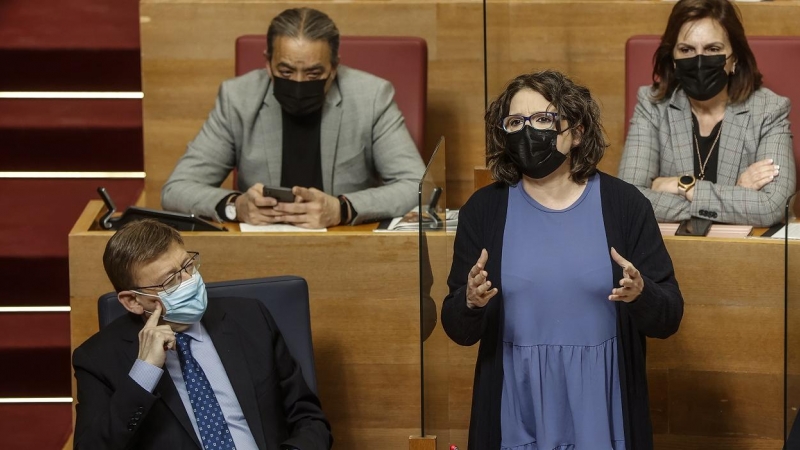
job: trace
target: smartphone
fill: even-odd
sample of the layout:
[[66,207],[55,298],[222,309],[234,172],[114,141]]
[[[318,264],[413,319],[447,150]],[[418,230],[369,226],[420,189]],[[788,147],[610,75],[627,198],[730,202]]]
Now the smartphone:
[[428,207],[429,209],[430,210],[435,212],[437,209],[439,199],[443,191],[444,190],[440,187],[435,187],[432,192]]
[[712,224],[712,221],[707,219],[692,217],[692,218],[682,221],[679,226],[676,232],[675,236],[705,236],[707,235]]
[[429,203],[427,207],[427,211],[423,211],[423,216],[427,215],[431,219],[436,223],[437,227],[441,219],[438,216],[437,211],[438,203],[443,190],[441,187],[435,187],[431,193],[431,197]]
[[272,187],[264,186],[262,194],[264,197],[268,197],[275,198],[278,202],[282,202],[291,203],[295,201],[295,197],[290,188],[278,187]]

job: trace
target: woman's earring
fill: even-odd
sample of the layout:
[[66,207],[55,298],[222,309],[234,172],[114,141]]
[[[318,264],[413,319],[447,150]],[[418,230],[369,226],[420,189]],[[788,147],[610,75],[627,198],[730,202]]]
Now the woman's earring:
[[735,74],[736,64],[734,61],[732,68],[731,73],[731,74]]

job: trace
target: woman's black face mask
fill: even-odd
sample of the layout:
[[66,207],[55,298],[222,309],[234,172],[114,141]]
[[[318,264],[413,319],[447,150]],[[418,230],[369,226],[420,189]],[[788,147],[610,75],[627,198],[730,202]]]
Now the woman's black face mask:
[[675,59],[675,76],[683,90],[690,98],[701,101],[709,100],[721,92],[728,85],[728,75],[724,70],[727,58],[725,55],[698,55],[690,58]]
[[300,82],[273,76],[274,88],[274,94],[284,111],[295,116],[302,116],[310,114],[321,109],[324,104],[326,96],[325,91],[325,85],[328,78],[324,79]]
[[524,126],[522,130],[506,135],[506,152],[514,163],[524,175],[534,179],[541,179],[551,174],[563,164],[567,156],[558,151],[556,144],[559,132],[555,130],[537,130],[530,126]]

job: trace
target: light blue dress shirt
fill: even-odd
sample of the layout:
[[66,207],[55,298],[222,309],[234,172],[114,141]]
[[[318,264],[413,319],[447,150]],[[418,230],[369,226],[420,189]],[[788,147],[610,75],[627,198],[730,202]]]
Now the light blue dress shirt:
[[[257,445],[250,430],[232,386],[212,341],[201,323],[196,323],[183,333],[192,337],[191,349],[192,354],[202,368],[216,396],[230,431],[237,450],[257,450]],[[168,351],[165,365],[184,405],[199,441],[200,439],[197,424],[187,392],[178,357],[176,351]],[[152,393],[163,373],[162,369],[137,359],[128,375],[142,387]]]

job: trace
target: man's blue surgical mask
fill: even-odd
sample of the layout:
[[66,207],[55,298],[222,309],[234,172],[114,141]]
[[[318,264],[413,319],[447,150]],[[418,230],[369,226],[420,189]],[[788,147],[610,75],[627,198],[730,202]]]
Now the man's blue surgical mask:
[[[157,294],[165,308],[163,319],[170,322],[184,324],[193,324],[198,322],[202,319],[207,307],[207,293],[204,282],[200,273],[196,271],[191,277],[183,281],[175,291],[170,294],[162,291]],[[143,294],[145,295],[154,296],[150,294]]]

